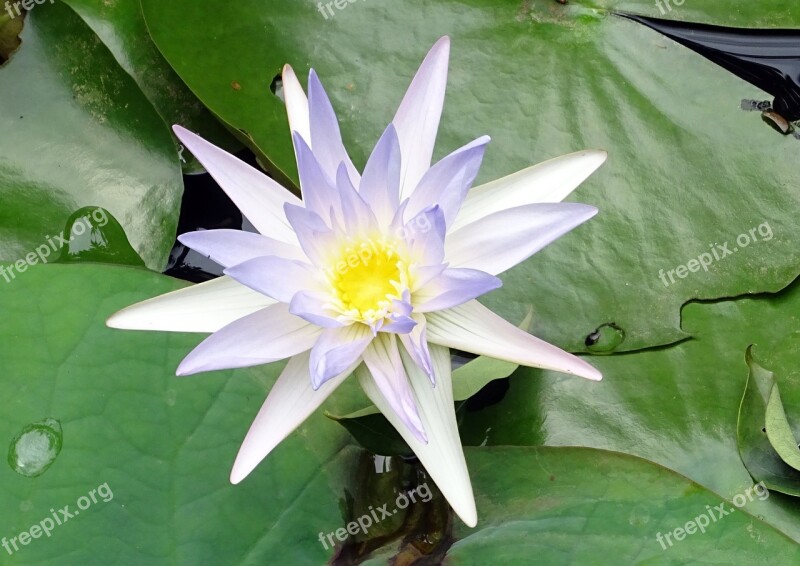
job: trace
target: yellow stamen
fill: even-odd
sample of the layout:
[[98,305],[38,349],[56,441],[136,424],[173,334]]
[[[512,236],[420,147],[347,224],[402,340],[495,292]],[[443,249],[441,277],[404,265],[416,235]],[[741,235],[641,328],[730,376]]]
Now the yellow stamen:
[[337,300],[339,308],[355,320],[372,323],[381,318],[385,317],[391,306],[392,300],[401,298],[403,289],[407,288],[408,278],[406,263],[402,259],[395,244],[384,240],[367,239],[356,243],[349,243],[343,246],[328,272],[328,278],[332,287],[333,295]]

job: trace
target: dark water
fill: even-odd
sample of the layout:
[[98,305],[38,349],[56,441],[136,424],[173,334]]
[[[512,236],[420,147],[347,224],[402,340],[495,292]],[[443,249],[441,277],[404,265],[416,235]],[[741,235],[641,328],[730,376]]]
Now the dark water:
[[[177,231],[177,235],[199,230],[220,229],[236,229],[256,232],[252,226],[211,176],[206,173],[197,175],[184,175],[184,192]],[[176,240],[164,274],[195,283],[203,282],[221,276],[223,268],[204,256],[188,248]],[[251,165],[257,167],[254,155],[249,150],[242,150],[236,156]]]
[[772,109],[788,121],[800,120],[800,30],[758,29],[733,28],[686,22],[673,21],[621,13],[619,15],[652,29],[690,49],[753,85],[771,94],[774,98]]

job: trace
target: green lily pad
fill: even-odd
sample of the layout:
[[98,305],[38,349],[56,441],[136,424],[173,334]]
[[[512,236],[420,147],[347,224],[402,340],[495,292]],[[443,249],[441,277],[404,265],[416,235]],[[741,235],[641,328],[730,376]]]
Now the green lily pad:
[[[609,162],[570,199],[598,206],[602,214],[503,276],[504,288],[486,297],[485,303],[512,321],[532,305],[537,313],[532,332],[571,351],[587,351],[586,338],[604,324],[615,323],[626,335],[615,351],[626,351],[675,342],[687,336],[680,329],[679,307],[692,298],[708,299],[782,289],[798,275],[800,236],[794,228],[800,197],[796,191],[798,144],[771,131],[756,114],[741,111],[740,101],[768,96],[690,51],[641,26],[611,14],[614,9],[661,15],[652,0],[573,0],[563,4],[548,0],[517,1],[476,0],[466,5],[457,0],[392,2],[385,0],[350,3],[325,15],[316,2],[244,1],[233,4],[211,0],[199,11],[191,0],[142,0],[144,15],[156,46],[202,101],[231,125],[246,132],[282,175],[296,176],[284,104],[267,89],[285,62],[291,63],[301,77],[312,65],[323,79],[342,123],[343,137],[360,166],[393,113],[427,49],[443,34],[453,38],[448,94],[437,151],[439,157],[484,133],[492,136],[479,181],[494,179],[555,156],[593,147],[609,150]],[[800,25],[800,5],[774,0],[743,3],[737,0],[716,0],[673,8],[669,17],[732,25],[786,28]]]
[[[0,471],[0,531],[6,539],[17,538],[11,563],[36,565],[65,560],[77,564],[244,564],[280,560],[290,564],[323,563],[331,553],[317,542],[318,532],[334,530],[343,523],[338,501],[359,458],[345,430],[316,413],[239,486],[230,485],[228,478],[237,450],[282,364],[232,372],[218,372],[184,379],[173,376],[176,365],[202,337],[195,335],[122,331],[105,328],[104,321],[111,313],[131,303],[182,287],[183,283],[140,269],[114,266],[53,264],[34,267],[0,294],[0,310],[5,316],[0,332],[0,359],[4,360],[0,394],[5,403],[0,420],[0,438],[11,444],[28,425],[57,420],[64,432],[59,455],[40,476],[26,477],[5,464]],[[73,517],[38,539],[18,536],[68,504]],[[346,383],[327,408],[345,413],[362,402],[356,382]]]
[[[242,147],[191,92],[165,61],[151,41],[144,22],[138,0],[117,0],[110,2],[103,0],[64,0],[86,22],[109,49],[121,67],[132,77],[167,125],[179,124],[199,134],[204,138],[229,151],[236,150]],[[180,142],[174,137],[183,169],[188,173],[200,172],[204,169],[189,152],[182,149]]]
[[84,206],[104,207],[120,222],[131,244],[149,268],[161,270],[173,245],[183,187],[175,147],[165,124],[135,84],[81,19],[62,3],[36,5],[26,18],[21,47],[0,71],[0,179],[0,262],[17,262],[63,230],[70,215]]
[[[798,410],[798,374],[796,369],[798,334],[795,333],[769,348],[764,358],[770,366],[774,364],[782,366],[778,376],[754,360],[749,350],[747,360],[750,370],[750,374],[741,403],[738,425],[738,445],[743,462],[754,479],[763,482],[771,489],[791,495],[800,496],[800,450],[797,445],[796,434],[800,429],[794,429],[787,418],[779,389],[779,383],[791,402],[790,409]],[[780,362],[791,360],[792,367]]]
[[[467,454],[482,520],[475,531],[456,527],[456,542],[447,553],[449,564],[513,563],[521,557],[535,556],[538,564],[589,564],[601,562],[621,564],[673,563],[728,564],[760,563],[766,555],[779,562],[794,563],[800,555],[800,547],[752,515],[749,505],[771,495],[763,491],[752,491],[731,505],[695,483],[654,464],[617,453],[577,448],[518,448],[501,447],[493,449],[470,449]],[[718,506],[723,503],[724,517]]]
[[[753,502],[773,497],[763,489],[751,486],[732,504],[693,482],[651,462],[612,452],[573,447],[497,447],[493,448],[473,448],[466,451],[479,511],[479,524],[474,530],[456,523],[444,560],[445,564],[506,564],[529,563],[534,556],[536,564],[736,564],[763,563],[765,556],[780,563],[794,563],[800,555],[800,547],[750,513]],[[398,548],[384,548],[363,564],[373,566],[382,564],[398,554]]]
[[[752,483],[750,474],[742,462],[736,440],[739,410],[748,374],[744,353],[751,344],[761,349],[769,348],[800,329],[800,280],[780,294],[711,303],[691,303],[683,308],[683,328],[692,338],[677,345],[633,353],[593,357],[590,361],[604,373],[603,382],[591,382],[550,372],[521,368],[511,378],[509,391],[500,403],[466,416],[461,433],[465,444],[514,445],[575,445],[619,451],[647,459],[674,470],[729,499]],[[753,504],[753,512],[800,542],[800,509],[792,499],[776,495]],[[795,404],[786,403],[788,415],[794,414]],[[755,429],[760,435],[763,422]]]
[[767,435],[772,445],[783,461],[796,470],[800,470],[800,453],[797,441],[787,419],[782,403],[778,386],[774,384],[771,390],[769,399],[767,404],[765,417],[766,421]]

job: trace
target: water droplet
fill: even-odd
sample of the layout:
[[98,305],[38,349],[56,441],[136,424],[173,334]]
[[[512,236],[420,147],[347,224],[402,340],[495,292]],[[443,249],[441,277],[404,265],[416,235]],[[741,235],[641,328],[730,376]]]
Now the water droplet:
[[585,344],[588,350],[593,353],[600,354],[610,353],[617,349],[625,340],[625,331],[614,323],[612,322],[600,326],[586,337]]
[[24,427],[12,440],[9,447],[8,458],[9,464],[14,471],[26,477],[35,477],[44,473],[55,460],[62,448],[63,435],[61,424],[56,419],[49,418],[32,423]]
[[171,407],[175,405],[177,397],[177,393],[174,389],[170,389],[166,391],[166,404]]
[[73,213],[67,220],[63,236],[65,242],[58,261],[63,263],[72,262],[87,262],[110,263],[127,265],[144,266],[144,262],[135,251],[131,245],[120,223],[105,209],[98,207],[84,207]]

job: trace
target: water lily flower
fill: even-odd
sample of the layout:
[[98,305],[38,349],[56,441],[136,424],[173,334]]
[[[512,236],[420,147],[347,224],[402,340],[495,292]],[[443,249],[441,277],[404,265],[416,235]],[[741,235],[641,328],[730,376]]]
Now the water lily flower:
[[307,96],[290,66],[283,68],[284,95],[299,171],[302,200],[260,172],[180,126],[173,127],[178,137],[216,180],[260,234],[229,230],[199,231],[182,235],[179,241],[226,267],[223,277],[132,305],[112,316],[107,323],[113,328],[212,333],[179,364],[177,375],[264,364],[289,358],[244,440],[232,469],[231,482],[240,482],[353,372],[366,394],[405,439],[462,520],[471,527],[477,523],[476,508],[454,414],[449,347],[599,381],[601,374],[586,362],[517,328],[479,303],[476,298],[502,285],[497,277],[597,213],[593,206],[560,202],[606,160],[604,151],[586,151],[555,159],[471,190],[490,138],[479,137],[430,166],[444,99],[450,44],[446,36],[433,45],[391,121],[360,174],[344,149],[336,114],[314,70],[310,70]]

